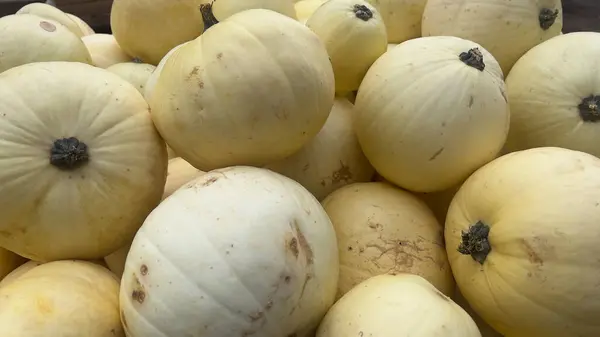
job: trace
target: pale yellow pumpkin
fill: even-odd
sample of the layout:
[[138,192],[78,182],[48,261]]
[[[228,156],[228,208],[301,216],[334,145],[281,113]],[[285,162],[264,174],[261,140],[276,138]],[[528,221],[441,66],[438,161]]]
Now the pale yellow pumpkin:
[[94,65],[101,68],[107,68],[115,64],[127,62],[131,62],[133,58],[124,52],[119,45],[113,35],[109,34],[91,34],[93,35],[84,36],[82,40],[91,55]]
[[169,50],[182,43],[196,38],[203,33],[203,22],[202,15],[199,9],[200,4],[207,2],[206,0],[187,0],[183,1],[163,0],[113,0],[110,19],[112,32],[119,44],[127,54],[146,63],[157,65]]
[[495,160],[478,170],[466,180],[453,199],[446,219],[445,236],[447,253],[459,289],[473,309],[493,328],[507,337],[539,337],[600,336],[600,288],[597,283],[600,278],[600,226],[600,159],[586,153],[554,147],[545,147],[510,153]]
[[88,63],[92,62],[91,57],[83,42],[77,36],[64,26],[55,21],[29,14],[22,14],[18,15],[9,15],[0,18],[0,73],[14,67],[29,63],[51,61],[66,61]]
[[26,260],[26,262],[22,264],[13,270],[4,277],[5,278],[0,279],[0,287],[2,287],[10,283],[19,278],[19,277],[35,267],[40,265],[44,263],[31,260]]
[[460,290],[456,287],[454,295],[452,299],[468,313],[477,325],[482,337],[504,337],[496,331],[483,320],[470,306],[467,301],[464,297],[460,292]]
[[364,0],[329,0],[317,9],[307,21],[306,24],[324,43],[333,66],[336,92],[345,93],[357,90],[364,76],[369,68],[387,49],[387,38],[386,29],[380,14],[374,7]]
[[68,29],[79,38],[83,37],[85,34],[77,23],[69,16],[64,12],[56,7],[50,5],[45,3],[35,2],[26,5],[21,8],[15,13],[16,15],[27,14],[35,15],[40,17],[60,23]]
[[148,79],[144,89],[144,96],[148,101],[150,96],[151,95],[162,70],[166,62],[171,55],[178,49],[190,42],[186,42],[182,44],[177,46],[172,49],[163,57],[154,70]]
[[166,61],[148,99],[151,107],[153,121],[168,145],[179,155],[195,167],[205,171],[232,165],[245,165],[260,166],[287,157],[297,151],[316,135],[323,126],[332,107],[334,98],[334,80],[332,68],[325,48],[317,36],[305,26],[287,16],[265,9],[250,9],[233,15],[223,21],[212,26],[199,38],[177,49]]
[[370,181],[374,170],[362,152],[354,131],[352,121],[353,105],[345,98],[337,97],[327,121],[319,133],[299,151],[280,161],[268,164],[264,167],[294,179],[301,184],[311,192],[320,201],[335,190],[350,183]]
[[410,39],[421,37],[421,21],[424,8],[427,0],[367,0],[377,8],[381,14],[385,23],[387,30],[387,35],[389,43],[400,43]]
[[81,36],[86,36],[90,35],[95,34],[95,32],[89,24],[82,19],[75,15],[68,13],[66,13],[68,17],[76,23],[80,29],[83,35]]
[[132,85],[112,73],[86,64],[73,62],[39,62],[13,68],[0,75],[0,112],[0,138],[4,158],[0,162],[0,245],[25,257],[39,261],[63,259],[89,259],[102,258],[125,244],[134,234],[150,211],[159,203],[166,178],[167,164],[166,147],[153,125],[148,106],[143,97]]
[[119,304],[118,300],[119,286],[117,278],[105,268],[89,262],[79,261],[57,261],[36,266],[0,288],[0,323],[3,337],[39,337],[56,336],[121,337],[125,336],[119,317]]
[[561,0],[520,0],[516,1],[496,0],[428,0],[423,14],[422,31],[422,36],[442,36],[446,35],[459,37],[473,41],[480,44],[490,52],[497,60],[506,76],[516,61],[529,49],[546,40],[560,34],[562,27],[562,9]]
[[216,19],[220,21],[224,20],[232,15],[245,10],[252,9],[257,9],[259,8],[271,10],[295,19],[296,15],[294,8],[294,3],[290,0],[214,0],[212,4],[213,13]]
[[0,248],[0,281],[7,275],[15,269],[27,261],[28,260],[12,252],[2,248]]
[[476,169],[495,158],[505,142],[509,125],[509,112],[501,69],[491,54],[474,42],[450,36],[420,38],[407,41],[393,48],[377,60],[369,70],[359,88],[355,104],[355,127],[359,141],[365,154],[378,173],[397,186],[416,192],[432,192],[441,191],[457,185]]
[[511,124],[506,145],[507,151],[521,150],[536,147],[553,146],[586,152],[600,157],[600,82],[600,33],[592,32],[575,32],[553,38],[535,47],[525,54],[515,65],[507,78],[507,89],[511,112]]
[[410,274],[400,274],[395,276],[387,275],[380,275],[369,278],[355,287],[341,298],[329,311],[321,323],[315,337],[347,337],[351,336],[366,337],[370,336],[385,337],[397,337],[401,336],[420,337],[482,337],[473,319],[464,310],[422,277]]
[[296,15],[298,21],[302,23],[306,23],[306,22],[314,12],[318,8],[324,3],[329,0],[301,0],[294,3],[294,7]]
[[127,81],[136,87],[141,94],[144,94],[146,84],[148,79],[155,69],[156,67],[152,65],[143,63],[133,62],[129,62],[125,63],[121,63],[115,64],[105,69],[119,76]]

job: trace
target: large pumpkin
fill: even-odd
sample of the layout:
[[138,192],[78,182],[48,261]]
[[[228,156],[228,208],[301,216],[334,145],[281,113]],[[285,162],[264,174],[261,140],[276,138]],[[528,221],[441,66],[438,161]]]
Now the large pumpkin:
[[421,22],[422,16],[427,0],[366,0],[375,6],[381,14],[385,23],[387,30],[387,35],[389,43],[400,43],[410,39],[421,37]]
[[[334,80],[332,68],[325,48],[317,36],[305,26],[287,16],[265,9],[250,9],[233,15],[209,28],[201,37],[179,48],[168,57],[152,90],[149,100],[155,125],[169,146],[180,156],[194,166],[205,171],[216,168],[242,164],[260,166],[286,157],[297,151],[320,131],[326,120],[332,107],[334,98]],[[204,6],[205,13],[210,16],[210,6]]]
[[43,18],[57,22],[64,26],[79,38],[85,35],[78,23],[71,18],[68,14],[57,8],[45,3],[36,2],[25,5],[14,14],[18,15],[25,14],[35,15]]
[[134,59],[124,52],[119,45],[113,35],[109,34],[91,34],[93,35],[84,36],[82,40],[89,51],[91,55],[94,65],[101,68],[107,68],[115,64],[132,61]]
[[9,15],[0,18],[0,73],[14,67],[29,63],[49,61],[67,61],[87,63],[92,63],[90,54],[81,40],[66,27],[55,21],[29,14],[21,14],[19,15]]
[[474,310],[497,331],[508,337],[529,337],[600,336],[600,288],[597,283],[600,278],[600,225],[600,159],[582,152],[558,148],[546,147],[510,153],[497,159],[478,170],[462,185],[452,202],[447,216],[445,234],[447,252],[454,276],[461,292]]
[[212,0],[212,5],[213,13],[216,19],[220,21],[224,20],[230,16],[239,12],[250,9],[257,9],[259,8],[271,10],[295,19],[296,15],[294,8],[294,2],[291,0],[242,0],[244,1],[236,0]]
[[165,145],[153,126],[147,104],[141,94],[130,84],[110,72],[86,64],[71,62],[40,62],[12,68],[0,75],[0,138],[3,156],[0,167],[0,245],[25,257],[40,261],[77,258],[82,259],[102,258],[130,240],[145,218],[160,200],[166,177],[167,162]]
[[317,200],[302,186],[290,179],[266,169],[251,167],[232,167],[212,171],[186,184],[161,203],[148,217],[134,239],[127,258],[121,286],[122,321],[130,337],[163,336],[297,336],[308,337],[334,301],[338,278],[338,254],[334,230],[327,215]]
[[0,323],[3,337],[81,336],[94,337],[125,337],[119,317],[119,284],[117,278],[105,268],[89,262],[79,261],[57,261],[36,266],[0,288]]
[[336,92],[343,94],[357,90],[364,76],[369,68],[387,49],[387,38],[385,26],[380,14],[374,7],[364,0],[329,0],[317,9],[305,24],[318,35],[325,45],[333,66]]
[[269,169],[287,176],[300,183],[312,193],[320,201],[336,189],[351,183],[369,181],[374,174],[374,170],[364,155],[355,134],[352,121],[353,105],[345,98],[337,97],[327,121],[319,133],[299,151],[284,159],[264,166]]
[[418,192],[431,192],[440,191],[457,185],[472,172],[495,157],[504,144],[509,124],[509,112],[501,69],[491,54],[476,43],[455,37],[446,36],[419,38],[404,42],[389,50],[372,65],[357,92],[355,126],[358,138],[365,154],[378,172],[387,180],[403,188]]
[[562,9],[561,0],[520,0],[516,1],[498,0],[428,0],[423,14],[422,31],[422,36],[444,35],[455,36],[470,40],[480,44],[490,52],[498,61],[506,76],[514,64],[526,51],[538,44],[550,38],[560,34],[562,27]]
[[182,43],[197,38],[203,31],[203,21],[199,6],[208,0],[187,0],[183,1],[163,0],[114,0],[112,6],[110,20],[112,32],[119,44],[126,53],[146,63],[157,65],[170,49]]
[[592,32],[575,32],[555,37],[533,48],[518,61],[507,78],[507,87],[511,113],[511,124],[506,146],[507,151],[521,150],[536,147],[553,146],[577,150],[600,156],[600,82],[600,33]]
[[335,228],[338,241],[340,258],[340,275],[338,296],[345,294],[359,283],[374,275],[410,273],[420,275],[429,281],[438,289],[449,296],[453,294],[455,286],[444,248],[443,229],[429,208],[414,195],[383,182],[372,182],[351,184],[336,190],[323,201],[323,205]]
[[365,337],[369,336],[386,337],[408,336],[413,337],[481,337],[476,324],[464,310],[422,277],[410,274],[401,274],[396,276],[386,275],[380,275],[369,278],[355,287],[345,295],[331,308],[320,325],[316,337],[347,337],[352,336]]
[[155,66],[148,64],[136,62],[127,62],[115,64],[105,69],[117,75],[126,80],[134,86],[143,95],[145,91],[145,86],[149,78],[156,68]]

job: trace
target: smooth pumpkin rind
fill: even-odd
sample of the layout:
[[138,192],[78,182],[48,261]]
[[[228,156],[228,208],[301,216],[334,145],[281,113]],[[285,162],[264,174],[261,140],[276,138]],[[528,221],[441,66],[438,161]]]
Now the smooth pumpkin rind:
[[131,62],[133,58],[124,52],[117,42],[113,35],[109,34],[103,34],[99,33],[86,36],[83,37],[82,40],[89,51],[91,55],[94,65],[101,68],[107,68],[115,64],[127,62]]
[[149,78],[156,68],[155,66],[148,64],[132,62],[126,63],[119,63],[106,68],[106,70],[118,75],[136,87],[141,94],[143,95],[145,91],[145,86]]
[[83,37],[85,35],[77,22],[72,19],[69,15],[56,7],[43,3],[36,2],[28,4],[22,7],[15,13],[16,15],[27,14],[34,15],[50,20],[60,23],[68,29],[79,38]]

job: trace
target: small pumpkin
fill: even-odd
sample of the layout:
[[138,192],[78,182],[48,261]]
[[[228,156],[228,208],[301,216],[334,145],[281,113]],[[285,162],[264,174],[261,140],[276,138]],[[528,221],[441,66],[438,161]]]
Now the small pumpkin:
[[542,336],[547,337],[582,336],[599,336],[600,292],[598,281],[600,277],[599,242],[600,236],[600,159],[582,152],[552,147],[544,147],[514,152],[503,156],[482,167],[467,179],[454,197],[447,215],[445,231],[446,248],[453,273],[460,291],[476,313],[498,332],[508,337]]
[[311,15],[306,24],[324,43],[332,63],[334,72],[336,93],[345,93],[357,90],[364,76],[369,68],[387,49],[387,38],[386,29],[380,14],[374,7],[364,0],[329,0],[321,6]]
[[39,261],[66,259],[91,259],[102,258],[130,240],[147,215],[160,201],[166,177],[167,157],[165,145],[153,125],[146,101],[132,85],[112,73],[86,64],[73,62],[39,62],[13,68],[0,75],[0,138],[3,154],[0,167],[0,245],[22,256]]
[[366,0],[376,7],[381,14],[387,30],[387,35],[389,43],[400,43],[410,39],[421,37],[421,22],[422,16],[427,0]]
[[95,34],[95,32],[89,24],[82,19],[75,15],[68,13],[65,14],[78,25],[80,29],[83,34],[82,36],[86,36],[90,35]]
[[26,14],[35,15],[52,21],[57,22],[64,26],[79,38],[83,37],[85,35],[77,22],[72,19],[69,15],[56,7],[45,3],[38,2],[34,2],[26,5],[19,9],[15,14],[17,15]]
[[26,259],[12,252],[2,248],[0,248],[0,281],[7,275],[15,269],[27,261]]
[[514,64],[523,54],[536,45],[561,33],[563,21],[561,0],[523,0],[517,1],[495,0],[428,0],[423,14],[422,25],[422,36],[441,36],[446,35],[460,37],[478,43],[488,50],[497,60],[506,76]]
[[212,3],[213,14],[217,20],[222,21],[234,14],[249,9],[256,9],[260,8],[274,11],[292,18],[296,19],[296,14],[294,8],[294,3],[290,0],[246,0],[242,1],[238,0],[214,0]]
[[298,21],[304,24],[316,10],[318,8],[323,4],[329,0],[300,0],[294,3],[294,7],[296,15]]
[[362,152],[354,131],[352,121],[353,105],[345,98],[337,97],[326,123],[318,134],[299,151],[280,161],[269,164],[264,167],[293,179],[301,184],[311,192],[320,201],[335,190],[350,183],[369,181],[373,174],[374,170]]
[[[211,171],[184,185],[161,203],[147,218],[135,237],[127,257],[121,287],[120,301],[127,334],[131,336],[147,336],[153,334],[168,336],[240,336],[246,334],[288,336],[303,336],[314,329],[333,303],[337,286],[339,266],[335,234],[329,218],[317,200],[299,184],[286,177],[266,169],[239,166]],[[178,230],[170,229],[175,222]],[[177,324],[173,324],[173,317],[177,317]]]
[[296,152],[318,133],[326,121],[334,101],[334,76],[327,52],[319,38],[305,26],[286,16],[267,9],[252,9],[240,12],[216,24],[209,5],[205,5],[202,9],[212,26],[197,39],[179,48],[166,60],[149,98],[153,121],[169,146],[179,155],[195,167],[205,171],[232,165],[244,165],[261,166],[284,158]]
[[553,38],[533,48],[518,61],[507,78],[507,89],[511,112],[511,124],[506,145],[507,152],[537,147],[553,146],[586,152],[600,157],[600,81],[596,80],[600,77],[600,33],[592,32],[575,32]]
[[368,71],[359,88],[355,104],[355,127],[359,141],[366,156],[380,175],[397,186],[416,192],[437,192],[456,186],[479,167],[495,158],[504,144],[509,126],[509,112],[502,72],[494,57],[482,47],[474,42],[451,36],[416,38],[398,45],[379,58]]
[[131,62],[133,58],[124,52],[119,45],[113,35],[109,34],[93,34],[91,35],[85,36],[81,39],[91,54],[93,66],[94,65],[101,68],[107,68],[115,64],[127,62]]
[[410,274],[400,274],[395,276],[387,275],[380,275],[372,277],[364,281],[345,294],[329,311],[319,326],[316,337],[336,337],[359,336],[395,337],[399,336],[422,337],[442,336],[447,337],[482,337],[473,319],[464,310],[422,277]]
[[145,86],[148,79],[155,69],[156,67],[152,65],[143,63],[135,62],[129,62],[125,63],[121,63],[115,64],[105,69],[119,76],[127,81],[136,87],[141,94],[144,94]]
[[49,61],[66,61],[86,63],[92,63],[91,57],[83,42],[66,27],[55,21],[29,14],[21,14],[19,15],[8,15],[0,18],[0,73],[14,67],[29,63]]

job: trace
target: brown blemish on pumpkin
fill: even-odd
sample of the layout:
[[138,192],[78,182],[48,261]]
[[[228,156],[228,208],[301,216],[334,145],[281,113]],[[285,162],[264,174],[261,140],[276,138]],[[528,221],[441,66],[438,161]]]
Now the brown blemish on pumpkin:
[[293,237],[288,244],[288,249],[291,251],[295,258],[297,258],[299,254],[298,245],[298,241],[296,237]]
[[211,185],[216,182],[219,178],[219,177],[214,176],[209,178],[206,181],[201,184],[202,186],[206,187]]
[[296,219],[294,219],[291,224],[291,226],[295,231],[296,233],[299,246],[304,253],[305,254],[306,262],[307,266],[313,264],[314,262],[313,258],[314,258],[313,252],[306,238],[300,229],[299,225]]
[[350,182],[353,178],[352,173],[350,170],[350,168],[341,161],[340,162],[340,168],[332,173],[332,183],[335,184],[342,182]]
[[53,24],[47,21],[41,21],[39,24],[39,26],[43,29],[48,32],[52,32],[56,31],[57,27]]
[[140,268],[140,273],[144,276],[146,276],[148,273],[148,269],[147,265],[143,264],[142,264]]
[[468,107],[471,108],[473,106],[474,102],[474,96],[471,95],[469,99]]
[[443,146],[442,148],[441,148],[432,155],[429,159],[429,161],[432,161],[436,159],[445,149]]
[[249,317],[251,322],[255,322],[264,317],[264,312],[259,310],[259,311],[256,312],[249,315],[247,316]]
[[200,70],[200,67],[196,66],[191,70],[191,71],[186,78],[187,81],[189,81],[195,76],[197,76]]
[[[380,269],[385,268],[380,261],[383,259],[388,261],[387,265],[391,262],[392,264],[385,273],[388,274],[396,274],[411,271],[415,263],[427,263],[428,260],[442,270],[446,267],[442,261],[438,261],[432,257],[430,249],[421,247],[421,243],[428,242],[436,245],[440,244],[434,241],[430,241],[420,238],[415,241],[402,240],[396,239],[387,239],[381,233],[376,241],[365,244],[365,248],[377,249],[381,254],[370,258],[371,262]],[[364,249],[360,249],[359,254],[364,252]]]
[[54,312],[54,306],[51,300],[48,299],[43,297],[38,297],[36,301],[36,307],[38,312],[43,316],[49,316],[53,314]]
[[223,53],[219,52],[217,55],[217,59],[220,60],[222,59],[223,55]]
[[133,289],[131,295],[132,299],[137,302],[141,304],[143,303],[146,297],[145,287],[141,284],[136,274],[133,274],[134,281]]
[[541,257],[534,249],[531,244],[524,239],[521,239],[521,242],[527,255],[530,262],[536,264],[543,265],[544,263],[543,259]]

